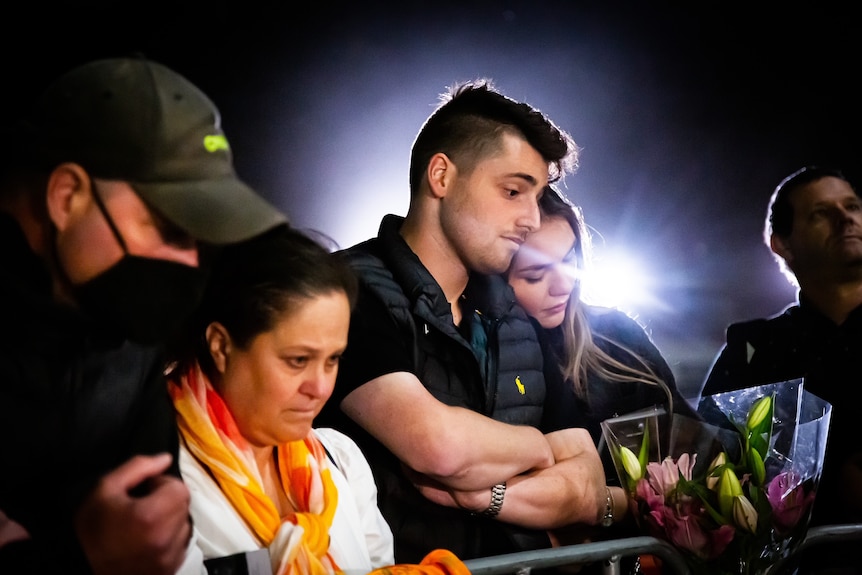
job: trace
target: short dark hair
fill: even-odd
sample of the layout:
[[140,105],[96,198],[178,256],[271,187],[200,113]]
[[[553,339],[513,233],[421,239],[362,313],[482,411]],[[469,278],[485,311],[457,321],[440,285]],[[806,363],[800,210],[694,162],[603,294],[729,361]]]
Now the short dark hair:
[[184,350],[179,353],[181,361],[198,360],[206,373],[213,368],[204,337],[206,327],[213,322],[219,322],[226,328],[235,344],[241,349],[246,348],[256,336],[272,328],[278,316],[308,298],[335,292],[345,292],[352,310],[357,297],[358,281],[351,267],[339,252],[332,252],[309,234],[285,224],[249,240],[221,248],[213,264],[208,283],[201,302],[188,325]]
[[495,89],[490,80],[481,79],[453,86],[440,96],[441,104],[420,129],[412,148],[409,175],[411,195],[417,192],[425,169],[434,153],[443,152],[468,173],[479,159],[498,149],[502,135],[507,132],[521,135],[549,164],[549,180],[553,183],[577,167],[577,147],[572,138],[538,110],[527,104],[510,99]]
[[792,232],[794,215],[790,197],[793,192],[810,183],[825,177],[833,177],[846,181],[856,193],[855,187],[848,180],[840,169],[828,166],[810,165],[797,170],[783,179],[776,187],[772,194],[768,205],[767,216],[764,231],[764,241],[768,247],[770,243],[770,238],[773,234],[780,237],[788,237]]

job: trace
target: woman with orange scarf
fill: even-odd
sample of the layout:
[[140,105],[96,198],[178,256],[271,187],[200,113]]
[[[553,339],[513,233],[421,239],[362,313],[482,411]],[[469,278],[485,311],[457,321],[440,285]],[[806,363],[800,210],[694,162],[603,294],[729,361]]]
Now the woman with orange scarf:
[[177,360],[169,374],[169,392],[174,404],[181,438],[180,468],[191,493],[191,512],[194,525],[193,546],[181,573],[223,572],[230,563],[244,562],[244,571],[299,575],[379,572],[461,574],[469,573],[454,555],[443,550],[432,553],[419,565],[393,565],[392,534],[376,505],[376,486],[366,459],[351,439],[333,429],[312,429],[312,422],[332,392],[340,356],[346,345],[350,314],[356,292],[356,280],[346,263],[305,234],[284,226],[246,243],[226,248],[220,255],[185,344],[178,347]]

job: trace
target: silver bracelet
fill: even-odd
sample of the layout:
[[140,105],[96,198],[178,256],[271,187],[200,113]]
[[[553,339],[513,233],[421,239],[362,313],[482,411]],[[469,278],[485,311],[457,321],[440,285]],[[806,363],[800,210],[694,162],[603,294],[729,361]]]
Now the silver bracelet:
[[491,498],[489,507],[482,512],[482,515],[492,518],[498,515],[503,504],[506,488],[506,481],[493,486],[491,493]]
[[610,488],[606,486],[606,505],[605,512],[601,520],[601,525],[604,527],[609,527],[613,525],[614,521],[614,503],[612,494]]

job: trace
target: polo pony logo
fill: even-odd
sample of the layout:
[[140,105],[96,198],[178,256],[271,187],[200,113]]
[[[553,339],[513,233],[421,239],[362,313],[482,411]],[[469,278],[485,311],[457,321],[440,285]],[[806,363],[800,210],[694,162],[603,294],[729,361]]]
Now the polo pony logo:
[[519,374],[515,379],[515,383],[517,387],[520,394],[523,395],[525,394],[525,388],[523,384],[520,379],[520,378]]

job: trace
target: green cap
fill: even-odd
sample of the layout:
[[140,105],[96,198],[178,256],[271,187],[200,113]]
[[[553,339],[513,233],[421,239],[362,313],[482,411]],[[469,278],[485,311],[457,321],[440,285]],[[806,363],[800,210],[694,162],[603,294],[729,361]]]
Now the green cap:
[[188,80],[165,66],[143,58],[116,58],[93,61],[67,72],[48,88],[36,105],[34,115],[28,119],[28,138],[34,159],[51,167],[63,162],[77,162],[95,177],[126,181],[147,204],[196,239],[217,244],[231,243],[247,239],[287,221],[285,216],[237,177],[230,148],[221,126],[220,114],[209,98]]

